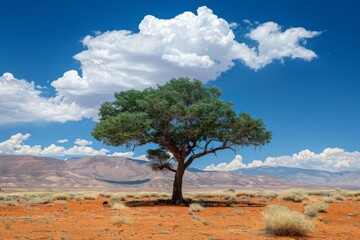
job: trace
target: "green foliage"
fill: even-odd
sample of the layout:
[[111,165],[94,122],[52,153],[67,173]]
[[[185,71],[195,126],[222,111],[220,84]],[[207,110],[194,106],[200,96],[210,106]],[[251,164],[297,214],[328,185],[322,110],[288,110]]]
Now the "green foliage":
[[115,101],[102,104],[99,111],[100,120],[94,128],[92,134],[94,138],[108,145],[117,146],[135,147],[151,143],[156,144],[159,148],[147,150],[147,156],[151,161],[150,166],[155,170],[167,170],[175,172],[173,197],[173,201],[178,203],[182,201],[182,179],[186,168],[196,159],[211,153],[215,153],[220,150],[229,149],[235,150],[241,147],[259,147],[268,143],[271,138],[271,132],[267,131],[261,119],[254,119],[247,113],[236,114],[233,104],[221,99],[222,92],[217,87],[206,87],[199,81],[186,78],[178,78],[156,88],[147,88],[142,91],[131,90],[115,93]]
[[149,143],[159,144],[159,149],[153,150],[147,154],[158,162],[165,161],[166,151],[170,151],[177,162],[189,159],[189,166],[193,160],[209,153],[214,153],[219,150],[248,146],[261,146],[269,142],[271,138],[271,132],[267,131],[261,119],[254,119],[247,113],[236,114],[232,103],[221,100],[221,91],[215,87],[206,87],[199,81],[186,78],[178,78],[156,88],[148,88],[142,91],[132,90],[115,93],[115,101],[102,104],[99,111],[100,121],[94,128],[92,134],[96,139],[108,145],[117,146],[137,147]]

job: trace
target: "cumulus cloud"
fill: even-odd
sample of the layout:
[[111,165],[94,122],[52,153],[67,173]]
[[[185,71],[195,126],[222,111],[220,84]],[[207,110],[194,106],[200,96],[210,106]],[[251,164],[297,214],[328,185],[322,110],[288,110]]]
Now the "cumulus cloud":
[[75,140],[75,144],[81,146],[83,146],[92,145],[92,141],[90,141],[83,139],[79,139],[79,138]]
[[248,164],[242,164],[242,157],[238,155],[229,163],[221,163],[215,166],[214,164],[208,166],[203,170],[214,171],[229,171],[238,169],[243,168],[248,168],[264,166],[280,166],[302,168],[307,169],[311,169],[331,171],[352,170],[360,170],[360,152],[356,151],[352,152],[348,152],[343,149],[339,148],[325,148],[322,153],[317,154],[307,149],[299,152],[290,156],[270,157],[267,158],[263,161],[255,160]]
[[64,143],[68,142],[68,139],[61,139],[56,142],[58,143]]
[[208,166],[203,170],[207,171],[230,171],[246,167],[246,164],[243,163],[243,159],[241,155],[236,155],[234,159],[229,163],[221,163],[216,165],[212,164]]
[[[130,158],[134,157],[134,152],[124,152],[126,153],[117,152],[109,155],[110,150],[102,148],[98,150],[87,145],[92,145],[92,142],[84,139],[76,139],[73,147],[67,149],[67,148],[53,144],[49,145],[50,146],[44,148],[40,145],[36,145],[32,146],[24,144],[24,141],[28,140],[30,136],[29,132],[25,134],[18,133],[13,135],[7,140],[0,142],[0,154],[17,155],[24,155],[47,156],[93,156],[97,155],[104,156],[106,155],[111,156],[115,156],[126,157]],[[144,157],[142,156],[138,156],[140,157],[135,157],[136,160]],[[62,140],[67,140],[66,138]]]
[[80,120],[84,117],[89,118],[96,118],[99,105],[103,102],[113,100],[113,92],[131,89],[140,89],[163,84],[170,79],[184,76],[198,79],[205,83],[218,78],[221,74],[234,66],[236,62],[241,62],[256,71],[275,60],[282,61],[286,58],[298,58],[308,61],[316,57],[316,53],[304,47],[305,39],[312,38],[320,34],[320,32],[307,30],[301,27],[291,28],[282,31],[281,26],[273,22],[269,22],[262,24],[253,24],[246,37],[254,42],[253,48],[236,40],[233,29],[239,27],[237,23],[229,22],[213,13],[211,9],[204,6],[197,9],[197,13],[185,12],[169,19],[160,19],[151,15],[145,16],[139,25],[139,31],[134,33],[126,30],[117,30],[97,33],[93,36],[86,36],[82,41],[86,49],[73,57],[81,63],[81,75],[75,70],[66,71],[62,76],[51,83],[57,93],[54,97],[47,98],[42,96],[42,87],[26,81],[17,79],[11,73],[5,73],[0,79],[0,124],[14,122],[47,121],[65,122],[71,120]]
[[106,100],[112,99],[114,91],[120,91],[134,88],[141,89],[163,83],[174,77],[185,76],[198,79],[204,82],[215,79],[222,73],[234,66],[236,60],[240,60],[249,67],[256,70],[261,68],[275,60],[282,60],[287,57],[303,59],[309,61],[317,56],[314,52],[305,48],[302,43],[304,39],[315,37],[321,33],[314,31],[309,31],[303,28],[292,28],[282,31],[280,26],[273,22],[268,22],[258,26],[250,31],[246,36],[255,42],[256,47],[250,47],[236,40],[232,29],[239,26],[235,23],[230,23],[214,14],[212,10],[204,6],[197,9],[197,14],[190,12],[185,12],[170,19],[160,19],[150,15],[145,16],[139,25],[139,32],[135,33],[124,30],[109,31],[93,36],[86,36],[83,40],[83,44],[87,49],[73,57],[81,63],[82,77],[74,70],[67,71],[63,76],[52,83],[60,95],[64,96],[86,107],[92,107]]
[[16,122],[47,121],[65,122],[71,120],[80,120],[84,117],[94,116],[95,114],[94,110],[84,108],[73,102],[67,101],[66,98],[59,96],[48,98],[41,96],[42,92],[41,89],[32,82],[30,83],[24,80],[17,79],[10,73],[5,73],[0,78],[0,111],[1,115],[0,120],[0,124]]
[[130,152],[115,152],[111,154],[108,154],[108,156],[120,157],[131,158],[134,156],[134,152],[132,151],[128,151]]
[[134,155],[136,154],[132,151],[128,151],[130,152],[115,152],[111,154],[106,155],[108,156],[119,157],[130,158],[134,160],[138,160],[149,161],[149,159],[145,156],[147,155],[142,155],[135,157]]

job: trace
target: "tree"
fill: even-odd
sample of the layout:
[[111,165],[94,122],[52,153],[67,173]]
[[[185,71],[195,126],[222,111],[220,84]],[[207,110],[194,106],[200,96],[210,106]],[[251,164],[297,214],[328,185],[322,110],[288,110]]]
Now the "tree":
[[94,138],[108,145],[117,146],[135,147],[151,143],[157,144],[158,148],[147,151],[147,155],[151,162],[151,167],[155,170],[163,170],[175,172],[172,199],[173,204],[185,203],[182,193],[182,183],[185,170],[192,164],[194,160],[220,150],[231,149],[235,151],[241,147],[259,147],[268,143],[271,138],[271,132],[267,131],[261,119],[254,119],[247,113],[236,114],[233,104],[220,99],[222,93],[217,87],[204,87],[200,81],[186,78],[178,78],[156,88],[147,88],[142,91],[131,90],[114,93],[116,100],[112,102],[106,102],[101,105],[99,112],[100,120],[94,128],[92,134]]

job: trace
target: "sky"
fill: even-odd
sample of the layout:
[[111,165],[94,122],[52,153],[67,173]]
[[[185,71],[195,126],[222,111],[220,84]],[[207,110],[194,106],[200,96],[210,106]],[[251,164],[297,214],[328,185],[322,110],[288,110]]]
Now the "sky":
[[98,106],[103,102],[113,100],[113,92],[131,89],[142,89],[164,83],[174,77],[184,76],[201,80],[207,86],[217,86],[223,93],[223,99],[234,103],[236,112],[247,112],[256,118],[262,118],[267,127],[274,134],[271,143],[259,149],[245,148],[235,153],[231,151],[218,152],[217,156],[209,155],[195,161],[193,167],[210,170],[232,170],[240,168],[263,166],[285,166],[334,171],[347,170],[360,170],[360,71],[359,66],[360,18],[358,12],[360,5],[359,1],[301,1],[301,4],[289,1],[148,1],[93,1],[0,0],[0,154],[31,154],[65,159],[75,156],[102,155],[121,156],[143,159],[148,145],[134,150],[121,147],[110,147],[98,142],[90,134],[96,123]]

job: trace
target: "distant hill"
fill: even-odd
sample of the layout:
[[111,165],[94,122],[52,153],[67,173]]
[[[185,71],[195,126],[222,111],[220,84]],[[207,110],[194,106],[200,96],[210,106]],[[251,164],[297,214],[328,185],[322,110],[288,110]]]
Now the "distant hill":
[[360,188],[360,171],[350,172],[351,171],[335,172],[326,171],[295,168],[277,166],[279,167],[264,166],[262,167],[235,170],[234,172],[243,174],[247,176],[272,176],[277,178],[281,180],[292,182],[305,183],[310,185],[337,188]]
[[[73,158],[66,161],[50,158],[31,156],[0,156],[0,187],[63,187],[86,188],[97,188],[135,190],[171,190],[173,183],[173,173],[156,173],[149,168],[146,161],[128,159],[119,157],[105,157],[101,156],[81,158]],[[184,180],[184,190],[216,190],[233,188],[234,189],[280,189],[294,187],[305,186],[284,181],[281,181],[274,177],[252,176],[245,176],[244,174],[231,172],[206,172],[195,168],[191,168],[185,173]]]
[[106,187],[107,185],[87,176],[79,175],[70,170],[65,161],[51,158],[30,156],[0,156],[0,187],[56,187],[60,186],[65,187],[79,187],[83,186],[94,187]]

